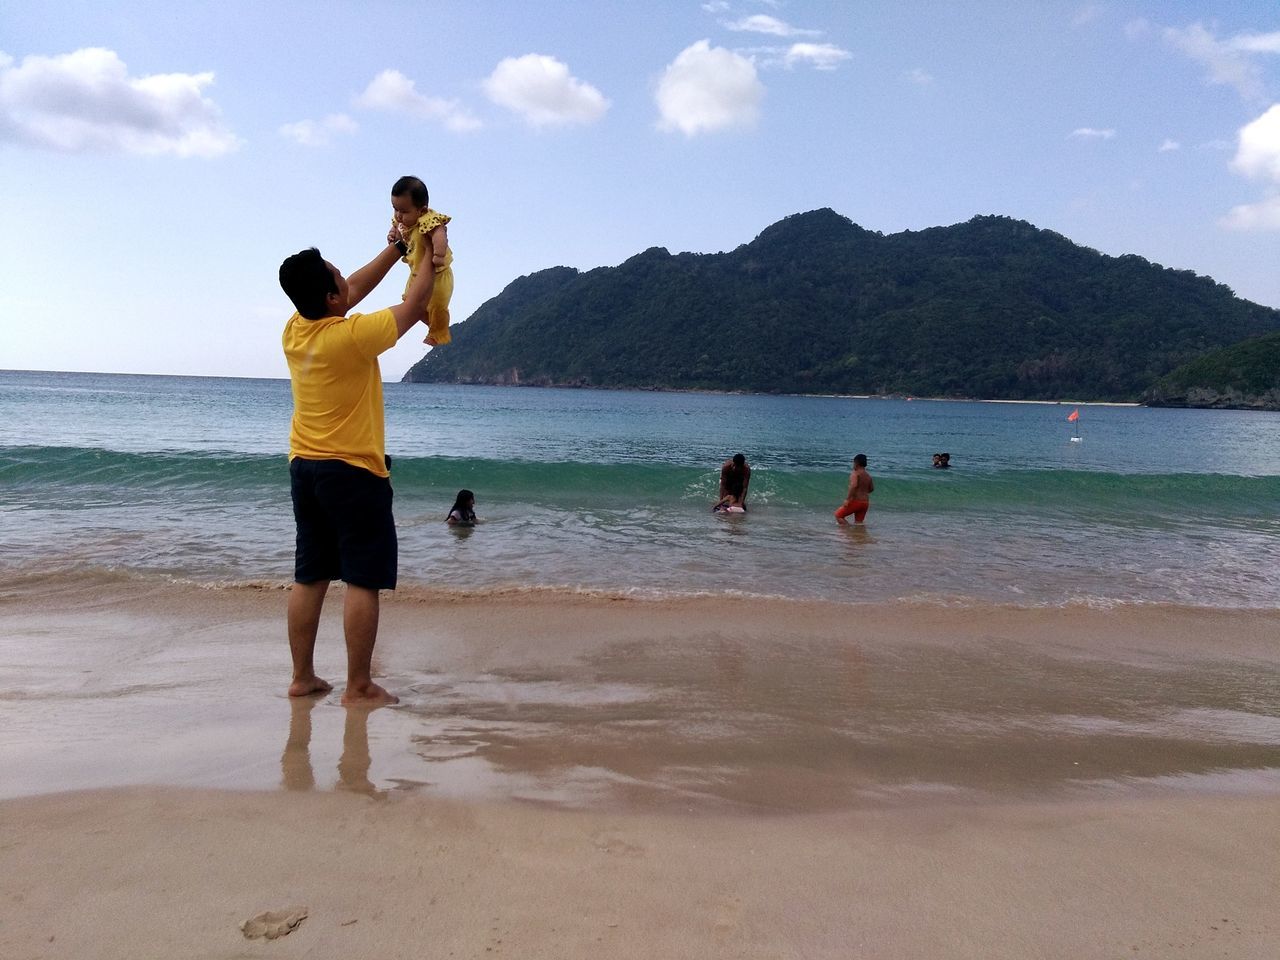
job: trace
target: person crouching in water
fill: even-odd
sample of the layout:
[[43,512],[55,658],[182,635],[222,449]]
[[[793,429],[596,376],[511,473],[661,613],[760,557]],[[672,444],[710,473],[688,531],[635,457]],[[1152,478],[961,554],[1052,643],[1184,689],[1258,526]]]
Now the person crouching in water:
[[745,502],[751,478],[751,469],[742,453],[736,453],[730,460],[726,460],[722,466],[719,486],[718,501],[713,508],[713,512],[746,512]]
[[454,504],[446,518],[446,522],[451,526],[474,526],[478,520],[474,511],[475,501],[475,496],[470,490],[462,489],[458,493]]

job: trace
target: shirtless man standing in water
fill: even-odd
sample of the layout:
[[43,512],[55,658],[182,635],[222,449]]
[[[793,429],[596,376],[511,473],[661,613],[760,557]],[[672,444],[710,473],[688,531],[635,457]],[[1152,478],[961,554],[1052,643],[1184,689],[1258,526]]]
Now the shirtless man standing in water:
[[838,524],[847,525],[846,517],[853,515],[855,523],[862,523],[869,508],[869,497],[874,489],[874,483],[870,474],[866,471],[867,459],[866,454],[859,453],[854,458],[846,500],[834,513]]

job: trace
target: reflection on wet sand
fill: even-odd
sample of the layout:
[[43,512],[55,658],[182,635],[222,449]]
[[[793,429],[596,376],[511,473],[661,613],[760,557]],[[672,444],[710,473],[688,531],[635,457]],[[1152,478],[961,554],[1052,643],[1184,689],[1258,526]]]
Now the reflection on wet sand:
[[[397,715],[412,756],[388,759],[394,785],[449,796],[521,799],[575,807],[622,806],[808,811],[900,801],[914,797],[1015,798],[1148,783],[1221,784],[1245,770],[1273,778],[1280,765],[1280,722],[1265,711],[1276,708],[1275,673],[1264,679],[1237,664],[1197,664],[1194,670],[1054,658],[998,643],[975,649],[866,649],[861,643],[780,643],[768,648],[718,633],[675,647],[654,643],[615,644],[586,659],[572,672],[533,669],[429,675],[413,685]],[[354,735],[350,716],[339,777],[344,785],[369,784],[368,738]]]
[[[632,806],[789,812],[828,810],[921,798],[1014,799],[1102,790],[1280,788],[1280,667],[1253,659],[1184,659],[1158,654],[1103,655],[1066,645],[1054,650],[992,637],[963,643],[883,644],[873,627],[850,615],[847,638],[793,635],[762,642],[742,628],[707,629],[693,636],[602,641],[568,664],[538,666],[537,661],[474,673],[459,669],[402,679],[403,707],[379,712],[380,738],[371,757],[367,711],[346,710],[337,788],[371,795],[388,789],[413,789],[460,798],[517,799],[574,807]],[[286,789],[313,789],[310,718],[323,697],[293,701],[281,772]]]
[[[316,788],[316,779],[311,757],[312,715],[322,696],[289,698],[290,712],[288,733],[281,759],[282,785],[287,790],[308,791]],[[338,778],[335,788],[375,796],[384,794],[368,777],[372,762],[369,745],[368,724],[370,708],[344,708],[345,715],[342,750],[337,766]]]
[[312,713],[319,698],[315,697],[289,698],[290,712],[288,735],[281,758],[282,785],[286,790],[303,791],[314,789],[316,784],[310,753],[310,746],[312,734]]
[[[1280,779],[1280,610],[1200,610],[1186,607],[1030,608],[931,603],[833,605],[720,597],[654,601],[572,594],[389,597],[380,630],[378,677],[404,701],[373,713],[342,709],[336,695],[286,702],[278,683],[280,600],[272,591],[200,591],[159,585],[143,596],[52,605],[42,596],[1,605],[0,662],[11,664],[0,689],[0,796],[144,783],[355,792],[412,791],[444,797],[524,800],[581,807],[818,811],[895,803],[901,798],[1022,799],[1102,790],[1185,790]],[[341,660],[341,624],[335,621],[320,648],[330,665]],[[843,536],[851,558],[864,553],[854,536]],[[855,586],[861,558],[845,565]]]

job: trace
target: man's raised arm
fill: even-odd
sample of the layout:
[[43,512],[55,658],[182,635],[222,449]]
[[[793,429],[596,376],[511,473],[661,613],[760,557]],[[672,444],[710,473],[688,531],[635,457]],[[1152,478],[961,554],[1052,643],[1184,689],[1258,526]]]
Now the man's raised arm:
[[389,308],[395,318],[397,329],[397,337],[401,336],[416,323],[426,319],[426,308],[434,287],[435,274],[430,262],[421,264],[417,275],[411,282],[405,293],[403,301]]
[[348,307],[353,308],[363,300],[383,279],[401,255],[396,246],[389,245],[367,264],[354,272],[348,278]]

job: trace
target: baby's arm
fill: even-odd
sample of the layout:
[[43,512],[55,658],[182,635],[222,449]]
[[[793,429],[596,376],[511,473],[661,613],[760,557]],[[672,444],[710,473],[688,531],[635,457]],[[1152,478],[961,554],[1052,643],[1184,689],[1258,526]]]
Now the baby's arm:
[[445,264],[448,243],[447,236],[447,228],[445,224],[441,224],[430,232],[432,247],[432,264],[438,266]]

